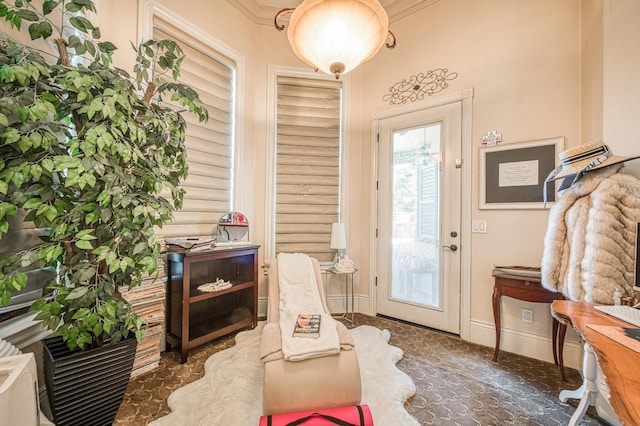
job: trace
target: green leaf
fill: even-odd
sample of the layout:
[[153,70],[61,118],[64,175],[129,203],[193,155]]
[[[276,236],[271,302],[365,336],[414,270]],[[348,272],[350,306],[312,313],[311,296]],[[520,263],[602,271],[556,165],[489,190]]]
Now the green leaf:
[[[72,300],[80,298],[84,296],[88,292],[88,288],[84,286],[80,286],[71,291],[66,297],[66,300]],[[74,314],[74,319],[77,318]]]
[[50,222],[52,222],[57,216],[58,215],[57,210],[54,206],[47,206],[49,207],[45,214],[45,218]]
[[[90,234],[93,232],[93,229],[86,229],[78,232],[75,236],[76,239],[86,239],[84,240],[92,239],[96,239],[96,237]],[[86,237],[90,237],[91,238],[86,238]]]
[[39,198],[30,198],[22,207],[25,209],[31,209],[39,207],[42,203],[42,200]]
[[92,250],[93,248],[93,246],[90,241],[80,240],[78,241],[76,241],[75,245],[79,248],[85,250]]
[[74,48],[81,47],[82,45],[82,41],[79,37],[75,35],[71,35],[68,39],[68,43],[69,47]]
[[95,202],[90,202],[92,203],[87,203],[82,206],[82,210],[86,212],[91,212],[95,210],[97,205]]
[[44,15],[48,15],[50,13],[57,7],[58,3],[57,1],[49,0],[48,0],[44,2],[42,6],[42,10]]
[[99,50],[104,53],[110,53],[116,50],[117,48],[113,43],[106,41],[108,42],[99,42],[98,45]]
[[93,328],[93,334],[97,336],[101,335],[103,331],[103,324],[99,322]]
[[[79,16],[74,16],[69,19],[70,24],[75,28],[84,33],[95,28],[91,22],[86,18]],[[72,3],[67,4],[71,6]]]
[[52,172],[54,168],[54,164],[53,160],[49,159],[50,158],[46,158],[41,161],[42,168],[48,172]]
[[143,241],[138,243],[134,246],[133,253],[135,255],[144,251],[147,247],[147,242],[145,241]]
[[47,39],[51,36],[53,31],[52,27],[50,23],[46,21],[39,21],[41,22],[31,24],[29,27],[29,33],[32,40],[35,40],[39,38]]
[[11,293],[4,291],[3,291],[1,296],[0,297],[0,305],[5,306],[6,306],[9,304],[11,297]]
[[32,11],[28,10],[19,10],[15,12],[16,16],[18,16],[22,19],[28,21],[38,21],[39,19],[37,14]]
[[[81,319],[86,317],[90,314],[90,310],[87,308],[81,308],[73,315],[72,319]],[[71,295],[71,294],[67,296],[67,299],[69,299]],[[73,291],[80,289],[78,288]]]

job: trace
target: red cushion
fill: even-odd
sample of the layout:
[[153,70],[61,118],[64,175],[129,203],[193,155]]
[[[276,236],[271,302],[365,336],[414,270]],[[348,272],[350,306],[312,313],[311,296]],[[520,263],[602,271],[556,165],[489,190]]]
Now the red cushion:
[[337,425],[346,426],[373,426],[373,421],[369,407],[366,405],[359,405],[318,410],[314,410],[292,413],[277,414],[269,416],[261,416],[259,426],[333,426]]

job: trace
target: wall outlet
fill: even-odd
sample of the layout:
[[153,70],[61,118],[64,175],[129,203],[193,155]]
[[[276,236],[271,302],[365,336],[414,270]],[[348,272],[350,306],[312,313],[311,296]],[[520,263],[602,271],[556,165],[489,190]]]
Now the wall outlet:
[[529,309],[524,309],[524,307],[521,311],[521,318],[522,322],[530,324],[533,324],[534,320],[533,314],[533,310]]

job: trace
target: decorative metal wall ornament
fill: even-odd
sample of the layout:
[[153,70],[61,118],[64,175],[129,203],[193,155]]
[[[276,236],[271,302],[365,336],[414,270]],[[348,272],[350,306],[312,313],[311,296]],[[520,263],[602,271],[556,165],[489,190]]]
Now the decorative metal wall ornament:
[[390,93],[383,96],[382,100],[387,101],[391,104],[402,104],[424,99],[425,95],[430,96],[447,88],[449,85],[448,81],[452,80],[458,77],[458,73],[454,72],[450,73],[447,68],[440,68],[421,73],[411,76],[408,80],[404,79],[389,88]]
[[502,134],[494,130],[495,131],[488,131],[486,135],[482,137],[482,143],[487,145],[488,146],[495,146],[497,143],[502,141]]

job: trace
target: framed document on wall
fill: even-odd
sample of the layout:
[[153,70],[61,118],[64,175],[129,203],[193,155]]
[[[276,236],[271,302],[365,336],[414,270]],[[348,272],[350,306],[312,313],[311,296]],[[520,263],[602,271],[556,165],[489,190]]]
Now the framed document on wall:
[[[543,197],[544,181],[551,171],[555,170],[559,152],[564,151],[564,137],[550,138],[481,148],[479,160],[480,202],[479,209],[545,209]],[[560,181],[547,183],[547,209],[551,206],[556,198],[556,186]]]

